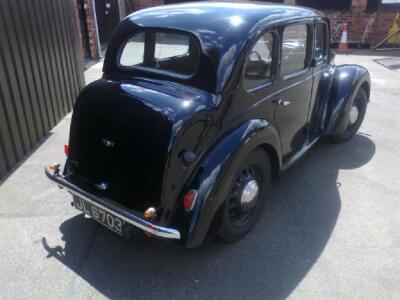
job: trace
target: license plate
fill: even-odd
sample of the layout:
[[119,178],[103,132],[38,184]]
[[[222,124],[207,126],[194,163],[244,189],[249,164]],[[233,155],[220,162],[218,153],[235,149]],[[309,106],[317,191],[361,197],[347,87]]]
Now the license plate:
[[125,222],[121,219],[113,214],[108,212],[104,210],[98,206],[91,203],[83,199],[78,197],[74,197],[74,204],[75,208],[83,212],[91,217],[106,227],[121,235],[124,233],[122,232]]

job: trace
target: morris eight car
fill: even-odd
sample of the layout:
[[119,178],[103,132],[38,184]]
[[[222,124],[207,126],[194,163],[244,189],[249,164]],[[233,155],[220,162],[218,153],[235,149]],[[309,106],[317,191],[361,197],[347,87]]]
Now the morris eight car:
[[349,140],[356,134],[364,118],[370,92],[370,80],[368,71],[357,65],[333,65],[334,54],[330,49],[330,25],[323,13],[305,8],[281,5],[249,3],[199,2],[156,7],[135,12],[121,22],[109,42],[104,62],[102,78],[84,88],[77,99],[71,122],[69,144],[64,147],[67,155],[65,166],[53,162],[46,169],[46,175],[57,184],[72,194],[74,206],[118,234],[128,237],[139,232],[193,248],[216,236],[227,242],[237,241],[250,231],[260,215],[264,203],[271,200],[270,183],[300,158],[323,136],[337,143]]

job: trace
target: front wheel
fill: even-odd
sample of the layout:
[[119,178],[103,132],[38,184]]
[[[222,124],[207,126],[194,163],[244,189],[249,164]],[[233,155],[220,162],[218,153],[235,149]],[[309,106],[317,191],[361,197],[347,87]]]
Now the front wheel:
[[240,239],[248,233],[257,221],[260,215],[266,197],[270,190],[271,172],[271,166],[269,158],[266,152],[261,149],[256,149],[249,153],[244,161],[237,170],[233,172],[230,192],[225,202],[222,221],[218,234],[221,239],[227,242],[234,242]]
[[356,134],[360,127],[365,117],[368,100],[368,96],[366,91],[361,87],[358,91],[356,96],[350,104],[349,110],[345,112],[346,114],[346,125],[342,131],[336,134],[331,136],[331,140],[335,143],[341,143],[349,140]]

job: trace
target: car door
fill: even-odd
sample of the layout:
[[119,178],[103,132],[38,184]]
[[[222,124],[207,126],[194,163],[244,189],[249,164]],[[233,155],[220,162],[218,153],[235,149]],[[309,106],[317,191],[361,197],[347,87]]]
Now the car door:
[[327,21],[322,18],[317,18],[315,22],[314,31],[314,45],[313,66],[314,64],[313,73],[313,89],[310,106],[309,115],[309,134],[311,138],[319,136],[322,125],[323,112],[326,99],[326,94],[328,90],[327,86],[330,82],[325,79],[330,77],[328,76],[323,76],[324,72],[329,72],[329,66],[328,58],[329,50],[329,26]]
[[274,100],[275,106],[275,122],[278,128],[281,140],[282,155],[285,162],[300,150],[306,141],[307,135],[307,121],[313,82],[313,71],[311,66],[313,33],[313,20],[287,24],[281,31],[281,44],[280,77],[279,81],[280,91],[276,96]]

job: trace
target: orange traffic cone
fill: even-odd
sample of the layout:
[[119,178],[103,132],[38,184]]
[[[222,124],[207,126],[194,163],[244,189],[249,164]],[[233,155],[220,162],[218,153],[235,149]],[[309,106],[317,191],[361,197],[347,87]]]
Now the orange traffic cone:
[[341,50],[346,51],[350,48],[348,48],[347,35],[348,31],[347,27],[347,23],[344,23],[343,26],[342,36],[338,47]]

